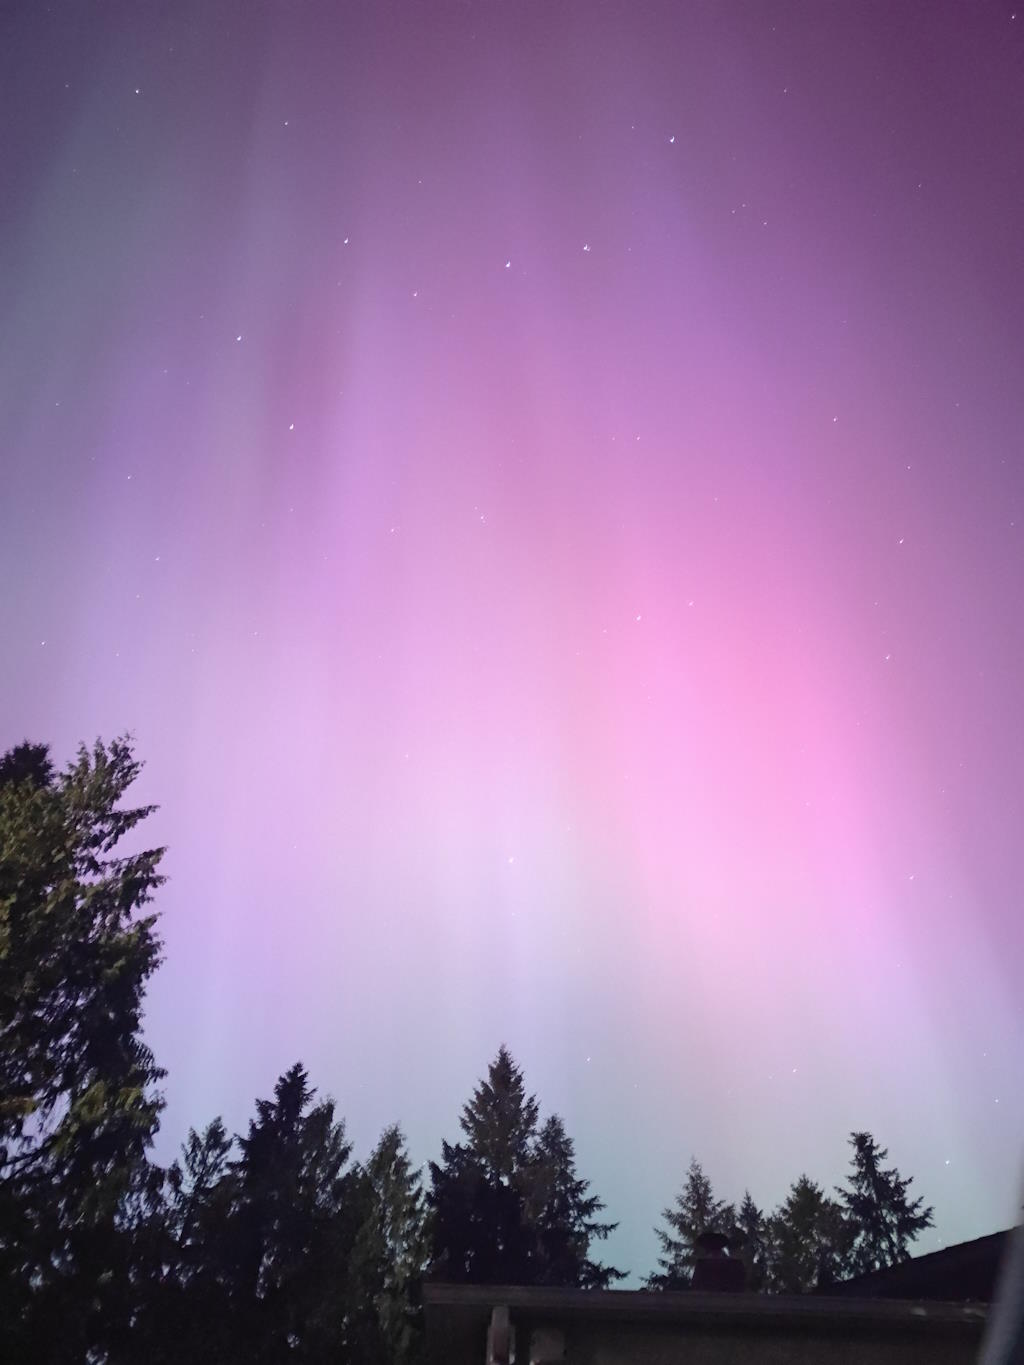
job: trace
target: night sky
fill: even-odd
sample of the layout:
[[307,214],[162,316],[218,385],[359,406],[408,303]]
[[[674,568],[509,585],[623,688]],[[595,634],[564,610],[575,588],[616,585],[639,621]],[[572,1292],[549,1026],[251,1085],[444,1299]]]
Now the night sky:
[[586,1174],[621,1225],[604,1254],[643,1275],[656,1259],[652,1227],[696,1153],[722,1195],[773,1205],[802,1170],[830,1186],[847,1170],[849,1129],[870,1128],[937,1212],[925,1251],[1014,1221],[1024,1137],[1022,741],[1024,482],[1024,14],[1011,3],[634,3],[302,3],[298,0],[24,3],[0,15],[0,746],[43,739],[63,763],[80,741],[132,731],[147,765],[137,795],[160,802],[147,837],[170,846],[158,905],[167,958],[148,995],[147,1038],[169,1071],[160,1158],[218,1111],[237,1129],[296,1057],[339,1103],[360,1156],[398,1118],[419,1163],[457,1136],[457,1111],[503,1040],[547,1111],[562,1112]]

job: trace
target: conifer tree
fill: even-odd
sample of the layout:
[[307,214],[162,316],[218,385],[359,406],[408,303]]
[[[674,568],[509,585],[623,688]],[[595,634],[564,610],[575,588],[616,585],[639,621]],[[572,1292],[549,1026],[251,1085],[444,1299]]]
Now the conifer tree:
[[418,1172],[412,1167],[399,1126],[393,1125],[386,1129],[362,1171],[365,1181],[367,1212],[358,1233],[353,1254],[353,1275],[360,1293],[373,1309],[372,1335],[377,1347],[363,1350],[364,1356],[377,1352],[392,1365],[401,1365],[416,1358],[422,1344],[419,1319],[422,1280],[428,1253],[425,1201]]
[[168,1224],[178,1249],[178,1270],[183,1283],[188,1284],[202,1268],[204,1247],[226,1217],[237,1191],[231,1161],[234,1142],[228,1135],[222,1120],[218,1116],[200,1133],[191,1128],[179,1159],[168,1171]]
[[442,1141],[441,1162],[429,1162],[430,1188],[427,1194],[431,1248],[429,1267],[431,1277],[455,1283],[479,1283],[498,1282],[497,1230],[489,1215],[492,1192],[479,1160],[465,1144]]
[[736,1230],[740,1243],[738,1253],[743,1261],[746,1273],[746,1288],[754,1293],[766,1290],[770,1280],[772,1260],[772,1241],[766,1216],[756,1204],[748,1189],[745,1191],[736,1216]]
[[734,1205],[715,1198],[711,1183],[696,1158],[692,1158],[683,1187],[673,1206],[664,1210],[662,1217],[668,1228],[656,1228],[661,1248],[658,1264],[660,1269],[647,1278],[647,1287],[658,1289],[681,1289],[689,1286],[695,1259],[694,1252],[696,1240],[703,1232],[713,1231],[732,1235],[736,1219]]
[[22,744],[0,759],[0,1357],[58,1362],[108,1354],[131,1329],[134,1316],[134,1279],[145,1244],[134,1241],[136,1224],[153,1198],[155,1176],[147,1155],[163,1104],[157,1088],[162,1074],[141,1037],[144,990],[161,957],[154,916],[141,913],[161,881],[159,848],[124,855],[118,847],[152,811],[152,807],[124,807],[121,801],[141,770],[127,738],[81,750],[63,773],[55,774],[46,746]]
[[345,1171],[350,1154],[342,1120],[336,1120],[332,1101],[314,1103],[315,1093],[301,1064],[296,1064],[278,1080],[272,1100],[257,1100],[257,1117],[249,1123],[248,1134],[238,1140],[240,1154],[231,1167],[235,1184],[233,1205],[228,1216],[226,1277],[230,1288],[233,1322],[240,1359],[274,1364],[296,1350],[312,1361],[343,1354],[354,1309],[347,1270],[357,1232],[366,1212],[363,1183],[356,1172]]
[[537,1283],[585,1288],[606,1288],[614,1281],[625,1277],[626,1273],[592,1260],[589,1256],[592,1240],[606,1238],[618,1224],[598,1221],[595,1217],[605,1206],[597,1196],[588,1193],[589,1184],[576,1175],[574,1144],[558,1115],[551,1115],[542,1126],[534,1144],[528,1179],[528,1213],[537,1238],[537,1266],[534,1279]]
[[442,1163],[430,1163],[431,1185],[428,1201],[432,1210],[432,1270],[435,1276],[459,1282],[532,1284],[535,1271],[531,1232],[526,1215],[524,1189],[538,1118],[538,1101],[526,1093],[523,1074],[503,1045],[463,1110],[460,1123],[466,1142],[442,1145]]
[[513,1060],[507,1048],[503,1045],[488,1070],[487,1078],[478,1084],[471,1099],[463,1108],[461,1123],[467,1146],[479,1161],[488,1178],[502,1182],[511,1181],[527,1164],[536,1131],[539,1109],[536,1097],[527,1095],[522,1071]]
[[769,1289],[783,1293],[802,1293],[825,1287],[842,1277],[848,1262],[853,1236],[853,1232],[839,1205],[828,1197],[822,1188],[802,1174],[793,1184],[785,1201],[774,1213],[770,1221],[770,1235],[774,1243]]
[[200,1133],[191,1128],[178,1160],[167,1170],[163,1208],[164,1249],[161,1259],[165,1271],[143,1297],[141,1317],[137,1327],[133,1358],[143,1358],[155,1365],[186,1358],[198,1365],[219,1365],[236,1359],[236,1345],[232,1315],[236,1309],[232,1268],[237,1259],[231,1246],[232,1216],[239,1188],[231,1157],[236,1145],[218,1117]]
[[852,1132],[849,1139],[853,1152],[846,1188],[837,1187],[836,1191],[856,1234],[849,1265],[851,1274],[862,1274],[909,1259],[911,1242],[923,1231],[933,1225],[933,1208],[923,1206],[923,1198],[909,1200],[908,1191],[913,1177],[902,1178],[895,1167],[884,1169],[882,1163],[888,1158],[888,1150],[880,1148],[869,1132]]
[[559,1118],[550,1119],[538,1132],[538,1103],[526,1090],[523,1074],[503,1046],[460,1117],[465,1142],[442,1145],[442,1162],[430,1164],[431,1272],[435,1278],[477,1283],[604,1285],[621,1273],[589,1259],[590,1241],[606,1236],[612,1227],[593,1218],[603,1207],[576,1173],[574,1149]]

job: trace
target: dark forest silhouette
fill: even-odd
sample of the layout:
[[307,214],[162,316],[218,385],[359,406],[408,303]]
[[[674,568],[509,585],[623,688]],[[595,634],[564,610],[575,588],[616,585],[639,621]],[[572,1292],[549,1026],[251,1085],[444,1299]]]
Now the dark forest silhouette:
[[[423,1183],[397,1126],[388,1128],[366,1160],[355,1160],[333,1101],[319,1097],[300,1063],[278,1078],[271,1098],[258,1099],[246,1133],[232,1137],[218,1118],[189,1133],[178,1160],[165,1170],[149,1156],[162,1108],[160,1068],[141,1039],[144,988],[161,961],[155,917],[147,908],[160,883],[161,848],[121,856],[117,845],[153,810],[120,804],[140,769],[128,739],[84,749],[58,774],[44,745],[22,744],[0,759],[0,1359],[60,1362],[342,1362],[403,1365],[421,1358],[420,1289],[424,1280],[608,1288],[625,1273],[594,1258],[596,1247],[617,1225],[602,1220],[604,1205],[577,1171],[574,1144],[557,1114],[544,1118],[509,1050],[502,1046],[460,1113],[461,1140],[445,1144]],[[869,1133],[857,1132],[847,1184],[830,1195],[804,1174],[770,1215],[745,1191],[738,1207],[717,1198],[699,1162],[692,1160],[674,1204],[664,1210],[659,1265],[646,1282],[651,1290],[689,1289],[700,1247],[714,1242],[743,1263],[746,1287],[761,1292],[804,1292],[909,1258],[911,1243],[933,1218]]]

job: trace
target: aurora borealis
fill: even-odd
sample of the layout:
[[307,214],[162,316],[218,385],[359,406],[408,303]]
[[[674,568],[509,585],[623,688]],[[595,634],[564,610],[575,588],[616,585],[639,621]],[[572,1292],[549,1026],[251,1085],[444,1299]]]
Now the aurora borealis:
[[1024,10],[997,3],[551,3],[114,1],[7,7],[0,19],[0,408],[2,424],[0,745],[44,739],[63,762],[79,741],[133,731],[170,880],[158,899],[167,958],[149,996],[148,1038],[168,1073],[164,1153],[219,1110],[235,1128],[296,1057],[337,1101],[360,1153],[397,1117],[422,1162],[457,1132],[457,1110],[503,1040],[576,1140],[581,1167],[620,1224],[607,1257],[641,1275],[654,1265],[653,1225],[696,1153],[723,1196],[774,1204],[801,1170],[829,1185],[844,1175],[850,1129],[871,1129],[937,1213],[923,1251],[1013,1222],[1022,1154],[1022,537],[1024,533]]

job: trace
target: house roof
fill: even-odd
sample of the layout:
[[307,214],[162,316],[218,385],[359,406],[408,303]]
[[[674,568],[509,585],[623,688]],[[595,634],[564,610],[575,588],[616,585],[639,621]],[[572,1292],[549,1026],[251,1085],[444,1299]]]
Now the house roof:
[[855,1277],[832,1286],[826,1291],[830,1297],[844,1297],[987,1303],[993,1299],[998,1275],[1007,1246],[1010,1231],[1001,1231],[908,1260],[886,1268]]
[[630,1324],[648,1328],[734,1328],[754,1331],[802,1329],[816,1335],[904,1332],[922,1333],[960,1331],[979,1336],[986,1317],[985,1306],[956,1303],[918,1303],[869,1298],[767,1295],[751,1293],[662,1292],[426,1283],[423,1290],[428,1334],[451,1327],[461,1332],[484,1329],[495,1306],[507,1307],[515,1318],[544,1321],[558,1326]]

